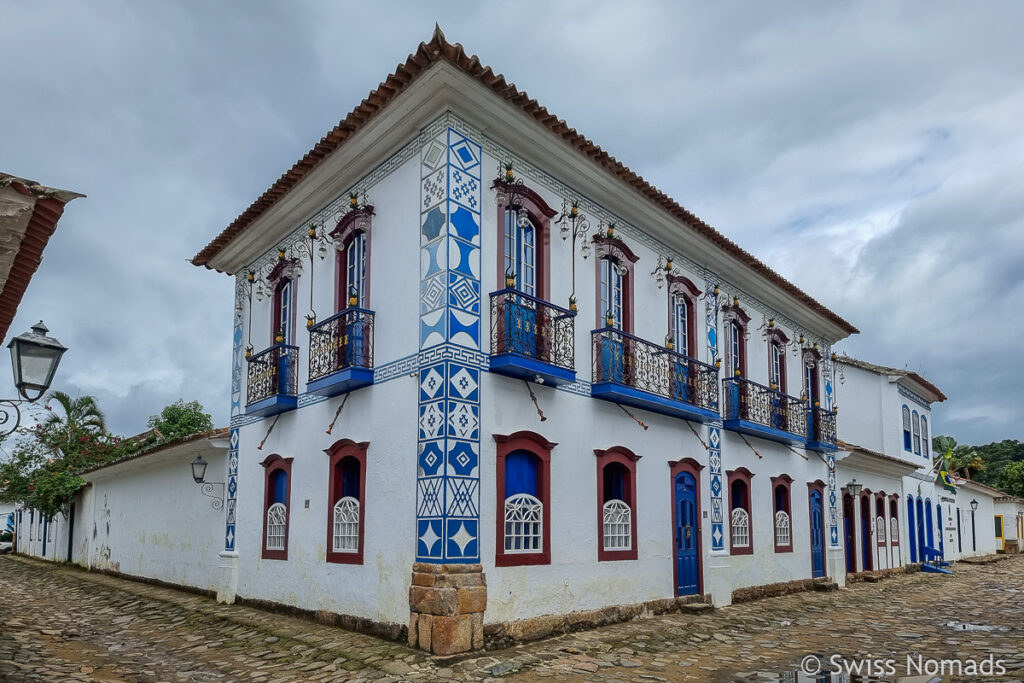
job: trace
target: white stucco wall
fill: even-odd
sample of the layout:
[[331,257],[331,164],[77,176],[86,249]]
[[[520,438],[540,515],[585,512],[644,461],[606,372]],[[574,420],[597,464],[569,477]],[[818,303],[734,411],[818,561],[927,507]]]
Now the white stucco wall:
[[[240,444],[237,551],[239,555],[238,594],[243,597],[262,599],[310,609],[319,609],[391,623],[407,623],[409,614],[408,594],[415,547],[415,486],[416,424],[411,418],[416,413],[418,383],[416,377],[403,376],[351,393],[331,435],[325,433],[344,397],[340,396],[282,414],[262,450],[258,449],[274,417],[241,427]],[[356,442],[368,441],[364,518],[364,565],[326,563],[329,471],[329,457],[324,451],[344,437]],[[294,459],[291,467],[288,560],[261,559],[265,471],[260,463],[271,454]]]
[[204,589],[216,589],[218,558],[223,531],[223,511],[212,509],[213,499],[203,495],[191,476],[190,461],[199,453],[209,462],[207,481],[222,481],[215,473],[224,471],[225,449],[183,445],[172,450],[103,469],[85,475],[90,484],[81,498],[83,534],[76,533],[76,538],[86,536],[85,563],[89,567]]

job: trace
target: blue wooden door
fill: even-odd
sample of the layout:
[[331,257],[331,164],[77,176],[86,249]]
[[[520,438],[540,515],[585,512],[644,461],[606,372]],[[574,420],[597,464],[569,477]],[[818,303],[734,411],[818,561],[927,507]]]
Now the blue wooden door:
[[825,577],[825,555],[823,509],[822,492],[815,490],[810,493],[811,536],[812,578]]
[[938,527],[939,541],[938,548],[944,560],[944,518],[943,518],[941,505],[936,504],[936,512],[938,523]]
[[908,538],[910,549],[911,562],[916,564],[918,556],[915,529],[916,530],[914,501],[913,497],[908,497],[907,505],[908,507]]
[[700,576],[699,535],[697,495],[697,484],[694,476],[686,472],[676,475],[674,484],[675,516],[676,525],[675,532],[677,595],[689,595],[698,593]]
[[930,499],[927,499],[925,505],[926,531],[927,547],[934,549],[936,548],[934,541],[934,526],[932,512],[932,505]]

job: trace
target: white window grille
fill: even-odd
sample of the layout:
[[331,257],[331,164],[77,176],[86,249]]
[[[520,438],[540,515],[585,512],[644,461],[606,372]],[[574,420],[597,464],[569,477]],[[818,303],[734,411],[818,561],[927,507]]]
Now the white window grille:
[[791,531],[790,518],[788,514],[785,510],[780,510],[775,513],[775,543],[779,546],[789,546],[791,543]]
[[899,537],[898,522],[897,518],[895,516],[890,519],[890,537],[894,542],[898,542]]
[[632,538],[631,529],[631,509],[623,500],[613,499],[606,502],[603,506],[603,550],[630,550]]
[[267,517],[266,550],[285,550],[285,539],[287,512],[285,504],[280,503],[275,503],[268,508]]
[[885,522],[883,516],[880,515],[876,517],[876,543],[884,543],[886,539],[886,527]]
[[347,496],[338,500],[333,509],[333,552],[358,552],[360,513],[360,504],[358,500],[352,497]]
[[733,547],[749,547],[750,543],[749,530],[749,516],[746,510],[740,507],[733,509],[731,518],[732,540]]
[[543,516],[543,505],[540,500],[529,494],[522,493],[513,495],[505,500],[505,522],[504,547],[506,552],[515,553],[542,552],[543,548],[542,528]]

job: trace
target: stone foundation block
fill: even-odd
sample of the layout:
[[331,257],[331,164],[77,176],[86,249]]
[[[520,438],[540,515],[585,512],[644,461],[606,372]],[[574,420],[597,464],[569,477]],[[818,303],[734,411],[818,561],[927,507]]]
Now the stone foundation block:
[[[448,655],[471,651],[473,642],[473,631],[472,614],[454,616],[437,616],[432,618],[432,626],[430,640],[430,651],[438,655]],[[482,641],[482,620],[481,622],[480,640]]]
[[446,656],[484,648],[483,614],[487,604],[487,588],[481,565],[436,565],[414,562],[409,597],[410,613],[409,644],[433,654]]

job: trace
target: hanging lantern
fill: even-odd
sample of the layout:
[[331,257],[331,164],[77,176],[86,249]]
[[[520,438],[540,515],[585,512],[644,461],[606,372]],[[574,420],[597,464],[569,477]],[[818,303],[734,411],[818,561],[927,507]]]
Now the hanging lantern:
[[321,243],[318,248],[318,255],[321,260],[325,259],[327,253],[327,249],[325,244]]
[[588,258],[591,252],[591,248],[588,242],[584,241],[584,242],[581,248],[582,255],[584,259]]
[[563,221],[560,227],[560,235],[563,240],[565,240],[569,237],[570,233],[570,229],[568,224]]
[[259,283],[257,286],[255,295],[258,302],[262,302],[264,297],[264,291],[262,283]]
[[525,209],[520,209],[518,213],[518,223],[519,227],[525,229],[530,226],[530,222],[528,214]]
[[656,284],[659,289],[663,289],[665,282],[665,276],[663,271],[659,270],[655,276]]

